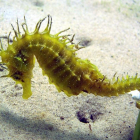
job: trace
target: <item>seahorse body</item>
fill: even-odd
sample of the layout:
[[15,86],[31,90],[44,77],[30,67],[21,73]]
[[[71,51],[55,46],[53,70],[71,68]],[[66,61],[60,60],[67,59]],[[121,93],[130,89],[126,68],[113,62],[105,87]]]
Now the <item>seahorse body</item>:
[[[47,26],[43,32],[39,32],[39,29],[43,20],[39,20],[33,33],[29,33],[26,21],[22,25],[25,34],[21,35],[19,29],[19,25],[17,31],[13,28],[15,35],[13,39],[13,43],[11,45],[8,40],[8,46],[7,50],[1,49],[0,54],[2,59],[2,63],[6,64],[9,71],[8,77],[12,77],[15,81],[23,86],[23,98],[28,99],[32,94],[31,90],[31,86],[32,70],[34,66],[34,56],[35,56],[39,64],[42,69],[43,75],[47,75],[49,77],[50,83],[53,83],[55,85],[59,92],[62,91],[69,96],[73,95],[77,95],[83,92],[92,93],[96,95],[105,96],[118,96],[118,94],[123,94],[130,91],[135,89],[140,90],[140,78],[137,77],[137,73],[135,77],[129,77],[128,75],[124,78],[115,80],[115,75],[112,80],[108,80],[105,76],[100,73],[97,67],[93,64],[91,64],[89,60],[83,60],[77,57],[75,53],[78,49],[78,45],[76,45],[72,42],[73,38],[71,39],[68,38],[68,35],[60,36],[61,33],[65,31],[65,30],[58,33],[54,35],[50,34],[52,19],[49,15],[48,17],[48,22]],[[23,27],[26,26],[26,29]],[[9,41],[9,36],[8,39]]]

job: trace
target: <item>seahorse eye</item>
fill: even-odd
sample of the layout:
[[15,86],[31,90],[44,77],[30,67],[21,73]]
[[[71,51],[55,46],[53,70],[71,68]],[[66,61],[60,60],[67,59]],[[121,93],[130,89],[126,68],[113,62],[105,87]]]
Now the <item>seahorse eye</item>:
[[20,81],[24,82],[25,81],[21,78],[23,74],[20,72],[18,71],[16,72],[12,75],[11,76],[14,80],[19,81]]

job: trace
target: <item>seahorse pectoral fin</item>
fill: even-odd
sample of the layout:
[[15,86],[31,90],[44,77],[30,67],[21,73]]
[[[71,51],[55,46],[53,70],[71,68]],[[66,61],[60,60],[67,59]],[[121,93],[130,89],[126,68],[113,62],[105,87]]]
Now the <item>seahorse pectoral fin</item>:
[[27,99],[32,95],[31,86],[31,79],[27,79],[23,84],[22,82],[23,90],[23,96],[22,94],[23,99]]

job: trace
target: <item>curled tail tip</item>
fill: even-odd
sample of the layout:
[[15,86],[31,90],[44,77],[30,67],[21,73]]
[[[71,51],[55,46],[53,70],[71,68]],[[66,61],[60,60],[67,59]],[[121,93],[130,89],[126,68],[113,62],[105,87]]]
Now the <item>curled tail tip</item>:
[[136,106],[139,110],[140,108],[140,101],[137,101],[136,104]]

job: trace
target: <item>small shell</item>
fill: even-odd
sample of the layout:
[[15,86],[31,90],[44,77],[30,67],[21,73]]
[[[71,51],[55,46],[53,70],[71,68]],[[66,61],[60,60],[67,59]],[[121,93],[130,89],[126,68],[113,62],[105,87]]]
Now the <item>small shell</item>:
[[137,101],[140,100],[140,92],[137,90],[135,90],[128,93],[131,94],[133,99]]

